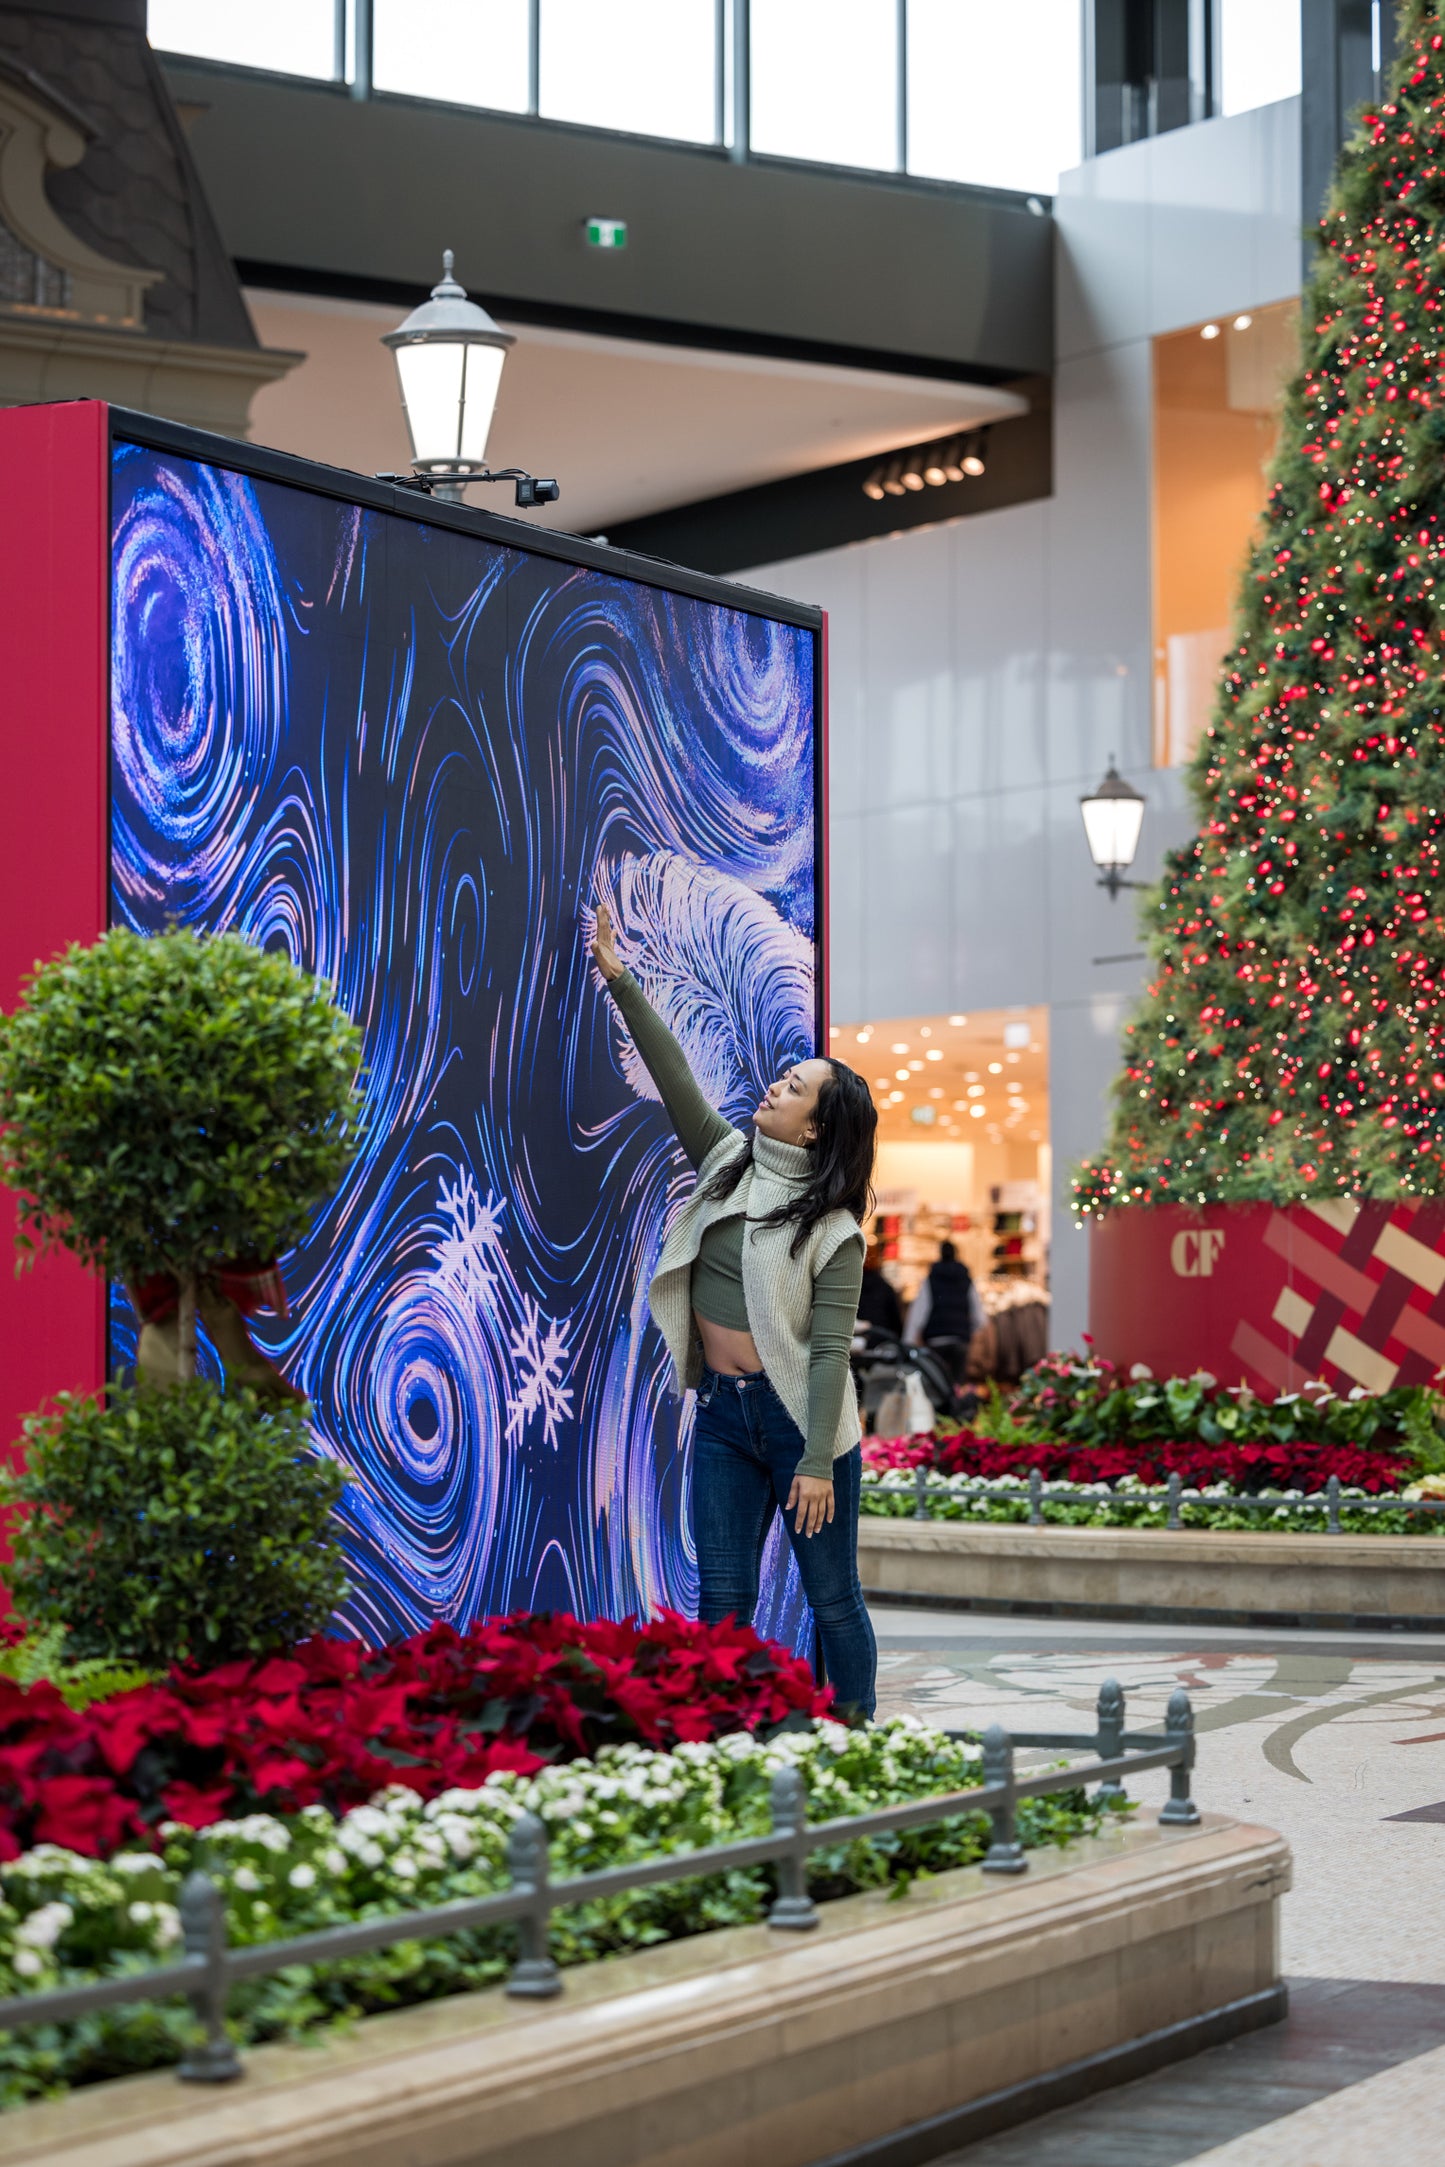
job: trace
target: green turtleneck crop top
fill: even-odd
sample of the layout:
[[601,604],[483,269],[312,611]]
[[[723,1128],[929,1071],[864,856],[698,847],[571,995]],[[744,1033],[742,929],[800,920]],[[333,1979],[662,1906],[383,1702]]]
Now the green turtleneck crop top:
[[[830,1481],[832,1457],[845,1391],[850,1387],[849,1356],[862,1282],[862,1251],[859,1244],[848,1240],[815,1277],[809,1367],[808,1435],[797,1473]],[[675,1037],[647,1001],[635,979],[625,970],[608,988],[653,1079],[687,1157],[696,1170],[732,1127],[706,1100]],[[751,1331],[744,1297],[742,1269],[743,1218],[740,1214],[714,1223],[704,1234],[692,1272],[691,1297],[695,1312],[707,1321],[738,1331]]]

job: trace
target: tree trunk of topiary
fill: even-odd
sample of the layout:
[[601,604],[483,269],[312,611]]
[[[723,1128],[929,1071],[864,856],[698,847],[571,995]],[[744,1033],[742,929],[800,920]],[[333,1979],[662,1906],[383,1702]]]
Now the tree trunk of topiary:
[[196,1375],[196,1324],[198,1284],[196,1274],[187,1272],[179,1275],[177,1376],[181,1384],[191,1381]]

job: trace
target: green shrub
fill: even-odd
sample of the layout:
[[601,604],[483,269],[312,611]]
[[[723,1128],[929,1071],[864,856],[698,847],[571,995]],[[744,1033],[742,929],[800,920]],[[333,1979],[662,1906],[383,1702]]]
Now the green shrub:
[[69,1654],[164,1669],[181,1659],[210,1664],[265,1655],[325,1627],[345,1591],[345,1574],[329,1515],[348,1478],[333,1462],[317,1456],[301,1409],[268,1407],[250,1392],[221,1393],[195,1380],[169,1393],[136,1393],[113,1387],[101,1401],[64,1396],[53,1414],[31,1416],[25,1425],[28,1464],[4,1483],[5,1501],[21,1509],[4,1578],[21,1616],[40,1625],[64,1624]]
[[332,1190],[356,1148],[359,1034],[319,982],[282,955],[262,952],[234,933],[204,938],[179,929],[146,939],[122,927],[87,948],[76,946],[31,974],[22,1006],[0,1021],[0,1175],[19,1192],[19,1243],[23,1252],[56,1242],[128,1283],[169,1272],[180,1286],[188,1376],[198,1279],[236,1260],[268,1261],[303,1235],[316,1205]]

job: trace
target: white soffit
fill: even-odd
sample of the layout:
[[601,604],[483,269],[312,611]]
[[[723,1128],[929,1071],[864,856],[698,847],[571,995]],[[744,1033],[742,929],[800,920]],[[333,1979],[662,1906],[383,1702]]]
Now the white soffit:
[[[614,522],[856,459],[1024,413],[1028,402],[1008,391],[968,384],[508,323],[518,338],[505,367],[488,453],[492,465],[516,465],[560,479],[560,503],[528,516],[531,522],[588,534]],[[262,344],[304,351],[308,360],[254,398],[252,441],[367,474],[406,468],[408,447],[391,356],[378,340],[405,312],[369,304],[256,289],[246,295]],[[470,501],[510,512],[510,490],[472,488]]]

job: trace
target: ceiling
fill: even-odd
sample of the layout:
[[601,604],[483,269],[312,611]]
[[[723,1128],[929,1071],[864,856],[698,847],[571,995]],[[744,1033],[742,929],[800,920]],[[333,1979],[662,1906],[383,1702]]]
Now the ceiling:
[[[834,1026],[829,1051],[864,1075],[879,1107],[879,1142],[1048,1140],[1048,1063],[1047,1008],[1039,1006]],[[915,1111],[933,1110],[934,1120],[916,1120]]]
[[[518,342],[508,355],[487,455],[495,466],[517,465],[561,481],[560,503],[525,515],[538,524],[591,535],[630,518],[852,460],[1023,413],[1027,403],[1013,393],[989,387],[510,324]],[[402,312],[372,304],[251,288],[246,297],[262,344],[304,353],[301,364],[254,399],[250,436],[256,442],[366,474],[407,469],[409,449],[391,354],[379,342]],[[473,487],[468,500],[511,514],[511,490]]]

